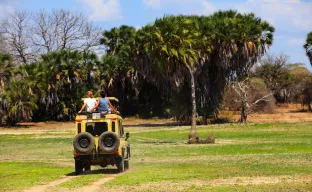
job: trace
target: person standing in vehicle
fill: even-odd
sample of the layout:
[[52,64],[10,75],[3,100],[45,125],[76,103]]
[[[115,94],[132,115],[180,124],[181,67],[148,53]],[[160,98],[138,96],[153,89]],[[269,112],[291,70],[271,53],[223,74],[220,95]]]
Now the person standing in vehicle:
[[117,113],[115,114],[119,114],[119,113],[110,102],[106,97],[106,93],[105,91],[101,91],[100,96],[101,94],[101,98],[97,101],[96,105],[91,109],[93,110],[97,108],[98,108],[98,111],[102,114],[106,114],[112,112],[110,111]]
[[86,94],[88,98],[84,99],[84,103],[81,109],[78,113],[79,114],[81,113],[83,109],[87,106],[87,110],[88,112],[92,112],[94,107],[95,106],[97,102],[93,97],[93,93],[90,91],[89,90]]

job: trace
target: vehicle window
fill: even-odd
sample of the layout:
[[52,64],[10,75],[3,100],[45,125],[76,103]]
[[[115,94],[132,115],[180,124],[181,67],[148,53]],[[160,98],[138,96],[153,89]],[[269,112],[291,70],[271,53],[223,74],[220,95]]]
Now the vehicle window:
[[86,132],[88,132],[94,136],[100,136],[103,132],[108,131],[108,127],[106,122],[93,122],[91,123],[87,123],[86,126]]
[[115,132],[115,122],[113,120],[112,125],[112,132]]
[[118,124],[119,129],[120,137],[124,137],[124,132],[122,124],[122,123],[119,119]]
[[81,131],[81,123],[78,123],[78,128],[77,126],[78,130],[77,130],[79,134]]

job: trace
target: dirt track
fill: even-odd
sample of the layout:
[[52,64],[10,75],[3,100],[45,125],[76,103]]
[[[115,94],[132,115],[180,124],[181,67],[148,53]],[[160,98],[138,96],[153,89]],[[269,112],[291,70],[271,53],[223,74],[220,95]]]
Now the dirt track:
[[[74,178],[73,176],[67,176],[63,177],[54,181],[41,185],[34,186],[28,189],[24,190],[24,192],[49,192],[54,191],[53,188],[54,187],[58,185],[68,181]],[[87,185],[77,190],[74,191],[89,192],[101,191],[104,189],[100,186],[107,182],[112,180],[118,175],[106,175],[102,177],[104,178],[99,179],[94,182]]]
[[23,191],[26,192],[43,192],[48,191],[48,188],[53,187],[60,184],[70,180],[74,177],[72,177],[66,176],[61,178],[46,184],[35,186],[32,187],[26,190]]

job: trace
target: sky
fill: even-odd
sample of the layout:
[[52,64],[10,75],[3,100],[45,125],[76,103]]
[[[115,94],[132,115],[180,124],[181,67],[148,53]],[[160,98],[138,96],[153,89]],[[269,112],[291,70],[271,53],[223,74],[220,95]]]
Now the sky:
[[11,13],[24,10],[36,12],[43,9],[47,11],[54,9],[69,9],[76,12],[81,12],[91,21],[96,25],[100,27],[104,30],[108,30],[114,27],[118,27],[121,25],[129,25],[138,29],[143,26],[154,21],[159,18],[165,15],[189,14],[204,15],[209,15],[216,11],[232,9],[242,13],[248,13],[252,12],[262,19],[267,21],[275,27],[274,40],[273,44],[268,51],[273,54],[285,54],[289,56],[289,61],[292,63],[302,62],[311,70],[311,66],[303,48],[307,34],[312,31],[312,0],[0,0],[0,20],[6,17]]

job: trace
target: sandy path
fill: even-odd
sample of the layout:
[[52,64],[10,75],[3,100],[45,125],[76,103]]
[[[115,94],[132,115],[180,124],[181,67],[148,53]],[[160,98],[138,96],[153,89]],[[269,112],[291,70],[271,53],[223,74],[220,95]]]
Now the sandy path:
[[[107,182],[108,182],[116,178],[119,174],[105,175],[104,173],[103,177],[75,191],[80,192],[92,192],[101,191],[104,189],[100,187]],[[26,192],[51,192],[52,190],[51,188],[63,183],[64,183],[74,178],[76,178],[72,176],[65,176],[61,178],[51,182],[45,184],[34,186],[23,191]]]
[[83,187],[84,188],[79,189],[79,191],[86,192],[90,192],[103,191],[103,188],[100,187],[107,182],[108,182],[114,179],[121,174],[115,174],[113,175],[104,175],[105,177],[98,180]]
[[70,176],[66,176],[61,178],[46,184],[35,186],[32,187],[26,190],[23,191],[26,192],[42,192],[49,191],[49,188],[60,184],[70,180],[74,178],[75,177]]

